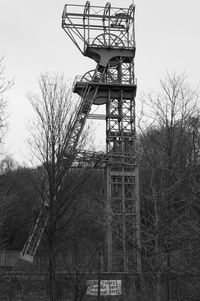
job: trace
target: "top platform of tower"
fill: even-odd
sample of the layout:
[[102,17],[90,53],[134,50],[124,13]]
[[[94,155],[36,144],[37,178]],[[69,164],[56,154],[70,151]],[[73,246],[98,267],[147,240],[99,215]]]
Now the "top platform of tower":
[[119,52],[123,50],[123,53],[129,57],[135,55],[135,41],[134,20],[135,6],[132,4],[127,8],[112,7],[109,1],[104,7],[100,6],[91,6],[88,0],[85,5],[78,5],[66,4],[63,11],[62,18],[62,27],[83,55],[90,57],[98,62],[99,56],[98,52],[102,51],[103,48],[106,51],[111,50],[116,53],[113,56],[117,56]]

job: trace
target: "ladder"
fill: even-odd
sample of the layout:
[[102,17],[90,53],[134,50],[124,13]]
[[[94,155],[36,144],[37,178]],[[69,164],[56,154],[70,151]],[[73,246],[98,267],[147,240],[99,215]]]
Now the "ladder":
[[94,86],[90,83],[94,80],[93,79],[97,78],[97,74],[101,73],[99,78],[98,76],[98,81],[101,82],[107,69],[103,67],[98,65],[97,66],[93,75],[93,77],[90,82],[87,82],[85,87],[83,88],[84,90],[82,94],[82,100],[78,108],[77,113],[74,117],[71,128],[70,129],[70,135],[68,135],[68,138],[66,144],[66,155],[71,155],[77,146],[80,136],[84,127],[86,121],[89,115],[93,101],[96,97],[98,90],[99,86],[97,85]]
[[[70,168],[74,160],[73,152],[75,151],[81,134],[87,118],[90,112],[93,101],[95,98],[98,90],[98,86],[93,86],[88,82],[84,88],[84,89],[82,98],[76,114],[72,120],[71,125],[66,143],[65,155],[68,160],[68,164],[63,166],[66,168]],[[43,204],[35,223],[34,224],[31,229],[27,240],[21,253],[20,258],[27,261],[32,263],[35,254],[39,245],[45,228],[48,222],[49,216],[49,202],[47,198]],[[104,75],[105,69],[101,69],[102,71],[102,76]],[[98,66],[95,71],[98,72]],[[44,193],[47,195],[47,192]]]

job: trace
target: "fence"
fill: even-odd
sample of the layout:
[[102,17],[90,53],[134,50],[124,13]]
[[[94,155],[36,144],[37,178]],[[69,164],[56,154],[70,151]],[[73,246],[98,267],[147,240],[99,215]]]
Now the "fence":
[[15,251],[0,250],[0,267],[12,267],[16,266],[16,265],[20,258],[20,251],[17,251],[13,250]]

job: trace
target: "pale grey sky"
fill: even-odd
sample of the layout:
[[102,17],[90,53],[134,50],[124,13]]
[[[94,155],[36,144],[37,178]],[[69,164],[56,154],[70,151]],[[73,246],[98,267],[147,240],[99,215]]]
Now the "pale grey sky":
[[[9,99],[10,127],[7,140],[7,150],[20,162],[27,160],[27,150],[25,146],[25,140],[27,136],[26,127],[31,115],[30,105],[26,99],[26,91],[38,91],[37,81],[41,72],[48,71],[60,71],[64,73],[65,77],[73,79],[76,75],[85,73],[95,66],[94,62],[82,56],[68,37],[61,27],[61,17],[64,4],[85,4],[85,1],[71,0],[66,1],[62,0],[20,0],[16,1],[6,0],[0,0],[0,56],[5,55],[6,72],[9,77],[14,77],[16,85],[8,92]],[[159,80],[166,76],[166,71],[180,73],[185,72],[188,76],[188,81],[196,87],[200,82],[199,70],[200,52],[200,39],[199,35],[200,25],[199,13],[200,9],[200,0],[151,0],[136,0],[136,20],[135,24],[136,36],[136,46],[135,71],[138,82],[138,95],[143,91],[152,91],[159,88]],[[110,0],[112,6],[127,7],[133,2],[128,0]],[[107,1],[91,0],[91,5],[105,5]]]

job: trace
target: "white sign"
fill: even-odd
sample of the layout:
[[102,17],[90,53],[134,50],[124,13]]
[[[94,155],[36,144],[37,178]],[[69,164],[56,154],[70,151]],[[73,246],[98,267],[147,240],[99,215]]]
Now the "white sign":
[[[100,295],[102,296],[109,295],[113,296],[117,295],[121,295],[121,280],[100,280]],[[88,280],[87,283],[87,295],[91,295],[96,296],[98,295],[98,280]]]

